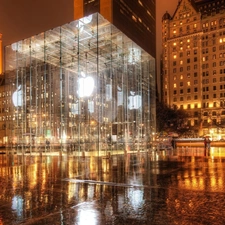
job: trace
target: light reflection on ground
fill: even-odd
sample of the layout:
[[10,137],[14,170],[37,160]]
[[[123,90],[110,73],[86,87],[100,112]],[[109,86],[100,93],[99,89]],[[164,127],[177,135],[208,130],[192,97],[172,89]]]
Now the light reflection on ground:
[[67,224],[88,225],[115,224],[113,225],[139,224],[143,225],[154,224],[225,224],[225,148],[211,148],[210,152],[205,152],[203,148],[190,148],[186,147],[172,151],[165,150],[154,152],[147,152],[112,155],[108,158],[91,156],[79,157],[72,155],[45,155],[41,157],[37,155],[0,155],[0,225],[21,224],[62,225]]

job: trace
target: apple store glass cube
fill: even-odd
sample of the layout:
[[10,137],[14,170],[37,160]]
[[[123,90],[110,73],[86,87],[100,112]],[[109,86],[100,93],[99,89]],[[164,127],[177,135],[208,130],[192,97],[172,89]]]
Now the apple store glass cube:
[[47,31],[18,42],[6,47],[6,84],[7,100],[9,104],[6,122],[6,143],[22,148],[29,146],[32,151],[42,148],[46,149],[46,139],[50,142],[49,147],[76,151],[91,150],[99,150],[115,151],[128,149],[147,149],[153,131],[155,133],[155,59],[139,47],[119,30],[97,13],[81,19]]

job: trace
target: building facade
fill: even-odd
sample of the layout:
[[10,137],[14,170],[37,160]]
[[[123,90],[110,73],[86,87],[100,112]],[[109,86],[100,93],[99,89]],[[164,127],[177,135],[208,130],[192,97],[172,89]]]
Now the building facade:
[[85,16],[87,16],[93,13],[98,12],[105,18],[119,29],[126,35],[147,52],[155,58],[156,56],[156,5],[155,0],[139,0],[135,1],[127,0],[74,0],[74,19],[79,19]]
[[220,139],[225,137],[225,45],[225,15],[224,0],[195,1],[189,0],[180,0],[173,16],[166,12],[162,19],[162,43],[163,47],[162,58],[162,91],[163,101],[171,107],[177,107],[186,110],[189,114],[188,124],[192,136],[209,135],[214,139]]
[[3,71],[3,54],[2,39],[2,35],[0,32],[0,75],[2,75]]
[[5,124],[5,141],[7,145],[24,148],[28,145],[31,151],[37,147],[46,146],[50,142],[51,148],[58,148],[63,149],[69,146],[71,150],[102,150],[139,149],[146,148],[151,138],[151,133],[155,131],[155,59],[145,51],[97,12],[88,16],[21,41],[6,47],[5,58],[5,107],[8,111],[4,118]]

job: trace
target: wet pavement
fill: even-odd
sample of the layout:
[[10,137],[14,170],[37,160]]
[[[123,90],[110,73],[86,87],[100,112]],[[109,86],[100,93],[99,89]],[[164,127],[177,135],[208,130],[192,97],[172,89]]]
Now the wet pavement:
[[130,152],[126,154],[112,154],[108,157],[89,155],[87,153],[85,157],[69,154],[18,155],[14,154],[0,154],[0,225],[14,225],[18,224],[29,225],[109,225],[124,225],[128,224],[143,225],[201,225],[225,225],[225,149],[213,148],[207,155],[202,148],[181,148],[176,150],[172,150],[141,152]]

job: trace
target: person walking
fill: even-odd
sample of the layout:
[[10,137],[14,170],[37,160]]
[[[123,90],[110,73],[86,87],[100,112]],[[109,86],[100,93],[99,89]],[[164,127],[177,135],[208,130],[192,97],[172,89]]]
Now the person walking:
[[205,136],[204,141],[204,147],[206,151],[207,148],[207,141]]
[[207,148],[209,151],[211,143],[211,142],[209,138],[206,139]]

